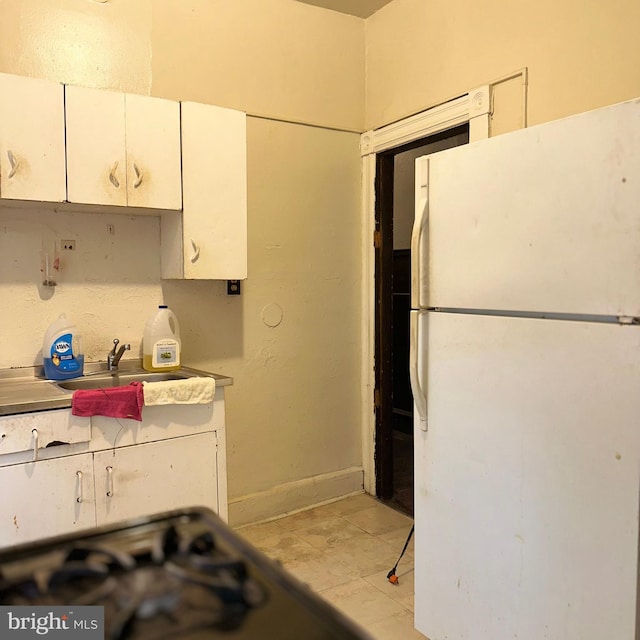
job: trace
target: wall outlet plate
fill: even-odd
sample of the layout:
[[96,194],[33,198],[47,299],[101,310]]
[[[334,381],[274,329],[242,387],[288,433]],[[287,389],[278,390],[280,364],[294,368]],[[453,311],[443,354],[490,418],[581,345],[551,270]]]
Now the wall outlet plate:
[[75,251],[76,247],[76,241],[74,240],[61,240],[61,246],[62,250],[71,251]]
[[240,295],[241,291],[241,286],[239,280],[227,280],[227,295]]

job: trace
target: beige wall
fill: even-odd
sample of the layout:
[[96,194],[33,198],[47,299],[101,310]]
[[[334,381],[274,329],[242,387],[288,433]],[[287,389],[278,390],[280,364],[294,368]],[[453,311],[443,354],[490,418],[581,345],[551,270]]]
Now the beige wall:
[[[102,4],[86,0],[0,0],[0,71],[82,85],[207,102],[321,127],[248,117],[248,189],[249,275],[240,297],[227,297],[224,282],[161,282],[159,272],[159,219],[32,211],[23,219],[20,211],[0,210],[0,266],[0,325],[12,339],[4,340],[0,367],[30,365],[38,361],[44,327],[62,311],[72,314],[84,335],[88,360],[103,359],[113,336],[132,343],[133,353],[138,353],[144,318],[163,298],[176,312],[181,323],[185,363],[233,376],[236,384],[227,391],[229,495],[237,507],[244,498],[286,486],[293,499],[300,482],[302,498],[287,504],[299,507],[330,496],[314,488],[326,476],[329,493],[351,488],[361,466],[359,406],[360,167],[358,134],[324,128],[362,130],[364,119],[364,21],[288,0],[115,0]],[[78,250],[73,263],[68,256],[55,291],[39,287],[39,247],[43,238],[76,238]],[[116,235],[108,236],[106,224],[115,224]],[[281,308],[282,322],[273,325]],[[245,509],[241,519],[252,519]]]
[[541,0],[533,2],[494,0],[475,2],[467,0],[395,0],[366,21],[367,59],[367,128],[374,128],[421,110],[524,67],[529,69],[529,124],[535,124],[639,96],[640,92],[640,39],[636,34],[640,21],[640,4],[635,0]]
[[153,4],[153,94],[174,99],[200,101],[243,110],[252,113],[358,131],[362,131],[364,124],[364,20],[288,0],[157,0]]
[[277,485],[360,464],[359,399],[359,225],[357,217],[359,193],[358,136],[250,118],[248,132],[251,143],[248,161],[250,213],[249,220],[249,274],[241,297],[227,297],[225,283],[164,283],[165,298],[180,317],[189,317],[189,345],[185,354],[191,363],[227,372],[236,379],[228,395],[230,494],[235,497],[268,490]]
[[215,104],[257,114],[361,132],[364,126],[364,38],[365,22],[359,18],[288,0],[108,0],[104,3],[87,0],[0,0],[0,72],[50,79],[61,82]]
[[151,86],[151,0],[137,0],[130,2],[115,0],[102,4],[88,0],[0,0],[0,72],[47,79],[70,84],[148,94]]

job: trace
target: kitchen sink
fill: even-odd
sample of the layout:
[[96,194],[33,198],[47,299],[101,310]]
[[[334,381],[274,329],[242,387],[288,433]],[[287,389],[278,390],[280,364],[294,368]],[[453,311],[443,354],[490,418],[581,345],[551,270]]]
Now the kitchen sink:
[[143,382],[148,381],[185,380],[193,377],[212,378],[216,381],[216,387],[223,387],[233,383],[232,378],[207,371],[184,366],[177,370],[157,372],[149,372],[143,369],[141,358],[122,361],[116,371],[108,371],[106,362],[85,362],[84,376],[60,381],[49,380],[43,377],[42,367],[33,367],[22,369],[0,369],[0,416],[69,408],[74,390],[91,390],[129,385],[133,381]]
[[54,383],[60,388],[67,390],[84,390],[123,386],[127,385],[134,381],[141,382],[147,381],[150,382],[186,379],[193,377],[195,374],[185,371],[178,370],[167,372],[127,371],[117,371],[100,373]]

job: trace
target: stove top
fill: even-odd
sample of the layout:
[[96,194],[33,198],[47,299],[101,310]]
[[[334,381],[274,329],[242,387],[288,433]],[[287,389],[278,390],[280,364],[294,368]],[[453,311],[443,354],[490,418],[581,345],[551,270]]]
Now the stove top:
[[0,605],[45,606],[72,606],[91,605],[104,607],[105,639],[181,638],[185,640],[222,637],[242,639],[315,640],[365,639],[369,637],[330,605],[241,538],[207,508],[192,508],[168,513],[0,550]]

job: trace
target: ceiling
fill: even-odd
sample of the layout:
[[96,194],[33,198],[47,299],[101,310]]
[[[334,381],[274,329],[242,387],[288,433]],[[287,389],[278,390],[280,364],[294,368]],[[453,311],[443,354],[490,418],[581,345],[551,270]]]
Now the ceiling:
[[367,18],[385,5],[389,4],[393,0],[296,0],[314,6],[320,7],[363,18]]

